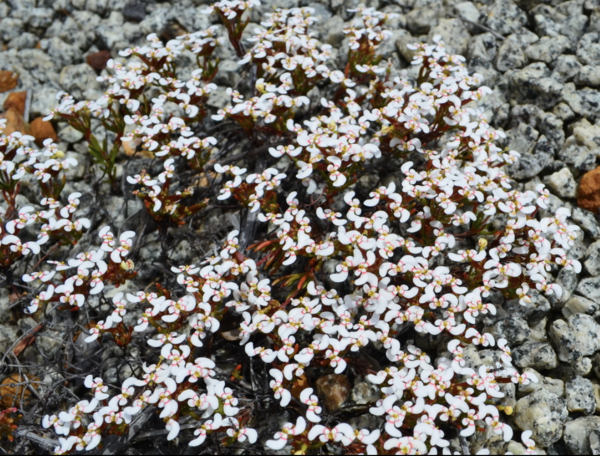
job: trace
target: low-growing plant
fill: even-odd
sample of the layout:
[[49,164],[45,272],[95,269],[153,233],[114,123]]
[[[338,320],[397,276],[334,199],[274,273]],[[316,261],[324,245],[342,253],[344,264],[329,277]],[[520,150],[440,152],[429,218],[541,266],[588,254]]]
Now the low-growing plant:
[[[262,443],[271,449],[303,454],[322,447],[354,454],[450,454],[450,439],[488,432],[510,441],[515,433],[505,416],[503,385],[538,381],[513,367],[508,342],[484,332],[482,320],[506,300],[530,301],[531,290],[561,296],[552,274],[559,266],[579,272],[581,265],[566,255],[579,229],[567,221],[569,210],[560,209],[547,218],[539,215],[550,194],[542,185],[528,191],[517,191],[503,169],[519,156],[493,144],[503,133],[492,128],[473,103],[491,92],[477,74],[469,75],[462,56],[448,54],[438,37],[432,44],[414,44],[413,71],[398,71],[376,54],[379,45],[391,35],[384,27],[392,16],[362,6],[345,32],[348,45],[346,67],[335,68],[331,45],[321,43],[309,30],[315,19],[310,8],[279,9],[266,16],[249,40],[242,40],[249,10],[260,1],[223,0],[206,9],[221,16],[228,41],[218,26],[181,36],[164,44],[153,33],[148,45],[120,52],[127,62],[109,61],[110,76],[99,77],[111,86],[100,100],[76,102],[65,93],[48,119],[65,120],[85,134],[90,154],[115,186],[116,166],[123,141],[152,153],[164,170],[154,177],[147,171],[125,177],[163,232],[229,200],[223,211],[242,212],[244,225],[228,233],[221,249],[201,262],[172,268],[178,286],[149,284],[137,292],[118,292],[112,297],[113,309],[90,327],[86,342],[111,340],[126,348],[133,338],[143,338],[154,361],[118,385],[109,385],[90,373],[84,383],[91,393],[66,411],[44,417],[42,424],[60,435],[56,454],[95,449],[108,434],[126,435],[133,419],[152,405],[164,422],[168,440],[182,439],[191,446],[201,446],[212,433],[225,445]],[[2,189],[5,200],[0,258],[5,276],[24,258],[41,257],[34,266],[28,263],[23,282],[43,284],[28,306],[29,313],[77,310],[109,284],[115,287],[135,278],[135,266],[129,258],[136,233],[128,230],[117,236],[109,226],[99,228],[96,246],[64,263],[48,261],[50,268],[40,267],[52,251],[41,251],[43,244],[76,244],[90,224],[86,219],[74,219],[81,194],[73,193],[61,204],[61,170],[76,164],[48,141],[41,153],[28,147],[32,138],[15,133],[0,140]],[[316,379],[331,373],[359,378],[374,385],[378,396],[361,413],[374,417],[364,429],[349,424],[352,413],[325,411],[315,390]],[[229,43],[237,54],[243,77],[238,87],[226,87],[232,103],[214,113],[206,102],[219,88],[214,82],[219,66],[216,49]],[[36,179],[47,211],[16,207],[16,198],[24,175]],[[240,345],[245,360],[228,374],[218,369],[211,348],[218,343]],[[262,400],[273,414],[287,409],[290,421],[273,435],[266,435],[252,410]],[[212,203],[197,200],[185,180],[198,177],[222,184]],[[494,347],[497,361],[494,365],[472,366],[465,357],[466,351]],[[183,52],[195,54],[197,66],[188,80],[179,79],[176,61]],[[256,369],[270,393],[264,397],[242,380]],[[26,225],[41,226],[37,241],[18,237]],[[99,120],[107,132],[102,142],[91,133],[92,119]],[[527,453],[536,453],[530,430],[521,435]],[[128,315],[142,311],[135,326],[126,324]],[[432,341],[431,348],[417,346],[417,339]]]

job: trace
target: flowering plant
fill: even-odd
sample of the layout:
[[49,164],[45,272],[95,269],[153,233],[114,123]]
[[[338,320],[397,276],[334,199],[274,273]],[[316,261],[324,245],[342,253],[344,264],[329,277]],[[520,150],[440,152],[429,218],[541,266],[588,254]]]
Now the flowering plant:
[[[150,34],[149,45],[120,52],[127,62],[109,61],[110,75],[99,77],[111,86],[98,101],[77,102],[64,93],[50,119],[64,119],[85,133],[91,155],[114,185],[118,152],[125,141],[151,152],[163,170],[153,177],[147,170],[126,178],[163,232],[210,208],[207,201],[193,200],[194,187],[182,188],[184,172],[215,179],[221,188],[213,203],[233,201],[225,210],[242,211],[246,224],[230,232],[215,256],[172,268],[178,282],[172,287],[151,284],[136,292],[118,292],[112,296],[112,309],[91,325],[86,342],[113,340],[125,348],[135,338],[144,339],[155,358],[117,386],[91,374],[83,382],[91,393],[68,410],[44,417],[42,424],[59,434],[58,454],[97,448],[106,434],[125,435],[143,411],[155,410],[164,422],[168,441],[185,438],[191,447],[204,444],[211,433],[222,436],[222,445],[255,444],[260,438],[269,449],[301,453],[325,446],[356,454],[450,454],[451,441],[488,431],[510,442],[514,432],[502,413],[506,386],[538,380],[513,368],[508,342],[483,331],[482,321],[505,299],[528,303],[532,290],[560,297],[562,290],[550,274],[556,266],[580,271],[580,264],[566,255],[579,229],[568,223],[569,210],[560,209],[549,217],[539,216],[550,194],[542,185],[527,191],[514,190],[503,168],[518,159],[518,152],[501,150],[493,143],[500,135],[471,104],[491,92],[476,74],[469,76],[462,57],[448,54],[440,40],[414,46],[413,70],[397,72],[377,55],[377,47],[391,35],[384,27],[391,16],[366,7],[355,10],[356,18],[346,30],[348,53],[344,70],[332,67],[332,48],[312,36],[309,29],[315,20],[309,7],[271,12],[247,42],[242,41],[248,11],[260,1],[223,0],[206,9],[221,16],[228,41],[217,25],[164,43]],[[91,223],[73,219],[81,195],[71,194],[66,205],[60,204],[60,170],[72,164],[49,142],[42,153],[26,148],[28,138],[15,133],[2,139],[5,210],[1,255],[6,268],[20,255],[37,254],[48,239],[76,243]],[[29,303],[29,313],[81,307],[109,283],[116,288],[135,277],[135,265],[128,259],[137,233],[128,230],[116,237],[108,226],[99,229],[97,246],[63,263],[51,262],[51,270],[38,270],[41,260],[22,277],[26,283],[41,281],[44,289]],[[362,426],[322,404],[315,380],[325,372],[369,382],[378,392],[362,412],[372,419]],[[206,100],[220,88],[213,82],[218,72],[217,48],[230,44],[249,78],[237,88],[226,88],[232,103],[212,114]],[[32,208],[16,208],[19,180],[28,173],[37,179],[49,210],[34,215]],[[260,428],[253,410],[257,400],[290,416],[274,434]],[[217,344],[240,344],[244,361],[227,374],[216,363],[213,348]],[[178,77],[175,62],[183,52],[194,53],[198,67],[186,81]],[[472,366],[466,353],[493,347],[497,362],[491,365]],[[44,224],[37,241],[22,242],[18,231],[32,223]],[[97,119],[113,135],[101,144],[90,132],[91,119]],[[264,372],[261,395],[255,390],[254,371]],[[528,453],[536,453],[530,432],[522,435]]]

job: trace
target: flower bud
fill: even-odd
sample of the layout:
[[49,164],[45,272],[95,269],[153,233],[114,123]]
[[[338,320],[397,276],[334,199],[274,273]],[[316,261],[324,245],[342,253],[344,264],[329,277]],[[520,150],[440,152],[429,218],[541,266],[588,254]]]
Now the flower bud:
[[133,270],[135,266],[133,261],[131,260],[124,260],[126,261],[122,261],[120,264],[121,269],[128,271]]
[[480,251],[485,249],[487,247],[488,243],[488,241],[484,238],[480,238],[478,242],[479,248]]

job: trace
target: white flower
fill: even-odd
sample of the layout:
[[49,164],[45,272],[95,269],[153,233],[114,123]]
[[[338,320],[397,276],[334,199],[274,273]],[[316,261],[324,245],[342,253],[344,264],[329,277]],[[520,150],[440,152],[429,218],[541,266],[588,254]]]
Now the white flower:
[[275,434],[272,440],[267,440],[266,445],[270,448],[274,450],[281,450],[286,444],[288,440],[291,436],[295,436],[303,433],[306,428],[306,422],[303,417],[298,417],[295,426],[291,423],[286,423],[283,427],[281,431]]
[[137,234],[133,231],[126,231],[120,235],[119,240],[120,245],[117,246],[115,250],[113,250],[110,257],[113,262],[117,263],[121,263],[123,257],[127,256],[133,244],[132,238]]

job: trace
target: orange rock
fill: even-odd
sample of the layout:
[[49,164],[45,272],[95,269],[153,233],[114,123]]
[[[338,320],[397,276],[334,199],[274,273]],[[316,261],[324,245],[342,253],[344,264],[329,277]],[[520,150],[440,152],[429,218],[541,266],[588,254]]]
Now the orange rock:
[[30,127],[30,133],[35,139],[36,144],[41,148],[43,144],[43,141],[47,139],[51,139],[55,142],[57,142],[58,138],[54,129],[50,121],[43,121],[43,117],[38,117],[31,122]]
[[582,208],[590,211],[597,215],[600,210],[600,167],[597,168],[585,174],[582,178],[580,182],[577,199],[578,206]]
[[24,116],[26,104],[27,96],[27,91],[20,92],[14,92],[10,93],[4,103],[3,107],[6,112],[11,108],[15,108],[22,116]]
[[0,93],[8,91],[13,89],[17,86],[18,80],[18,75],[10,71],[0,71]]
[[10,108],[10,109],[0,115],[0,119],[6,119],[7,121],[3,134],[8,135],[16,131],[26,134],[28,129],[26,124],[23,119],[22,115],[14,108]]
[[350,382],[346,376],[339,374],[331,374],[318,378],[315,384],[317,392],[320,396],[324,398],[324,404],[329,412],[336,412],[348,398],[352,389]]
[[128,158],[134,155],[138,157],[150,158],[154,158],[154,154],[150,151],[143,147],[138,151],[138,147],[141,143],[141,138],[134,138],[133,140],[124,142],[122,144],[123,151]]
[[0,405],[4,408],[12,407],[21,403],[27,403],[31,396],[31,392],[27,389],[27,385],[30,381],[30,379],[24,375],[22,377],[19,373],[15,373],[4,379],[0,385]]
[[123,141],[122,145],[125,155],[129,157],[133,156],[136,152],[137,151],[137,147],[141,142],[142,141],[138,138],[134,138],[133,140],[124,142]]
[[308,380],[308,379],[305,374],[300,375],[302,376],[296,378],[293,384],[292,383],[291,393],[293,397],[299,400],[301,394],[303,390],[309,387]]

